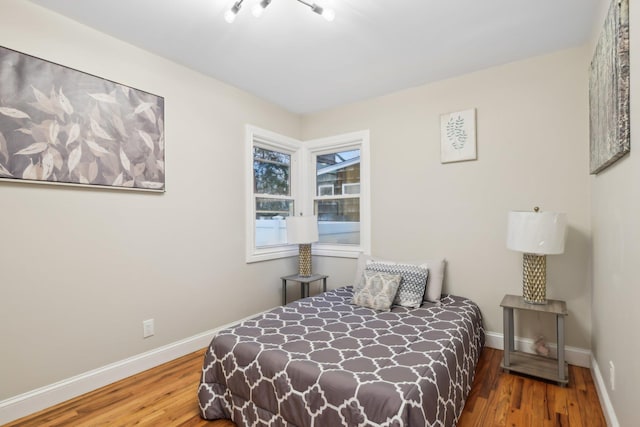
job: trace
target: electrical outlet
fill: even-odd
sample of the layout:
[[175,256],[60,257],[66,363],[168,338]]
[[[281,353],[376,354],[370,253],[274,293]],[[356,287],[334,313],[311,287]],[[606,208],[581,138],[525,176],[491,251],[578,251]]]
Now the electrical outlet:
[[143,320],[143,338],[147,338],[153,336],[154,334],[154,319]]
[[609,373],[610,387],[611,391],[614,391],[615,389],[615,366],[613,362],[614,361],[609,361]]

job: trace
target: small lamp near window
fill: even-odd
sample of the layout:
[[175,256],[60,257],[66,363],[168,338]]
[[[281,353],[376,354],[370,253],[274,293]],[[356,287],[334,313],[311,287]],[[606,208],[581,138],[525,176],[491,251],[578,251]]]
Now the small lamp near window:
[[566,214],[553,212],[540,212],[538,207],[535,207],[533,212],[529,211],[511,211],[508,215],[507,246],[511,250],[523,252],[523,293],[524,301],[531,304],[546,304],[546,255],[559,254],[564,252],[566,228]]
[[299,244],[299,275],[305,277],[312,276],[311,243],[317,242],[319,238],[317,220],[317,216],[300,216],[291,216],[286,218],[287,239],[287,243],[292,244]]

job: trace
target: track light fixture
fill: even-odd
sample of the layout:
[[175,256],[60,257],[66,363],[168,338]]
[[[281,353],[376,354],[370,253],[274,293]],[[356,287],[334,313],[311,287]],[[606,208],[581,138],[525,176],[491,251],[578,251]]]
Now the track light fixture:
[[235,2],[231,9],[226,12],[224,16],[225,20],[229,23],[231,23],[235,20],[236,16],[240,9],[244,0],[237,0],[239,1]]
[[253,7],[252,12],[255,17],[260,17],[268,5],[270,4],[272,0],[261,0],[260,2]]
[[311,8],[312,11],[320,15],[328,21],[330,22],[334,20],[335,18],[335,12],[331,9],[327,9],[320,6],[314,3],[309,3],[305,1],[301,0],[296,0],[299,2]]
[[[314,12],[322,16],[328,21],[333,21],[335,18],[335,12],[331,9],[321,7],[315,3],[311,3],[304,0],[295,0],[309,7]],[[230,9],[224,15],[225,19],[228,23],[232,23],[235,19],[241,7],[244,0],[237,0]],[[252,9],[253,15],[257,17],[261,16],[265,9],[271,4],[272,0],[260,0]]]

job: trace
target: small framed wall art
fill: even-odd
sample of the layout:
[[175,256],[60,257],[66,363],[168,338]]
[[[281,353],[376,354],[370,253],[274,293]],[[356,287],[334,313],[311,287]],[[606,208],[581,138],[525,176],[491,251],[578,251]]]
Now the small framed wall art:
[[474,107],[473,109],[440,115],[441,136],[441,163],[446,163],[471,160],[477,159],[476,142],[476,111]]

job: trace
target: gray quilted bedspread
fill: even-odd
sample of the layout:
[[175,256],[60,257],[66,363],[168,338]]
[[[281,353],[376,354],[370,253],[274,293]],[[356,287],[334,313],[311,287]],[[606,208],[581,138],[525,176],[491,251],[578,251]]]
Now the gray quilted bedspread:
[[206,354],[198,393],[201,416],[206,419],[229,418],[239,426],[455,426],[471,387],[484,337],[480,310],[471,300],[455,296],[444,296],[440,304],[428,303],[417,309],[393,307],[391,311],[382,313],[350,304],[353,292],[351,287],[345,287],[283,306],[222,331],[215,336]]

